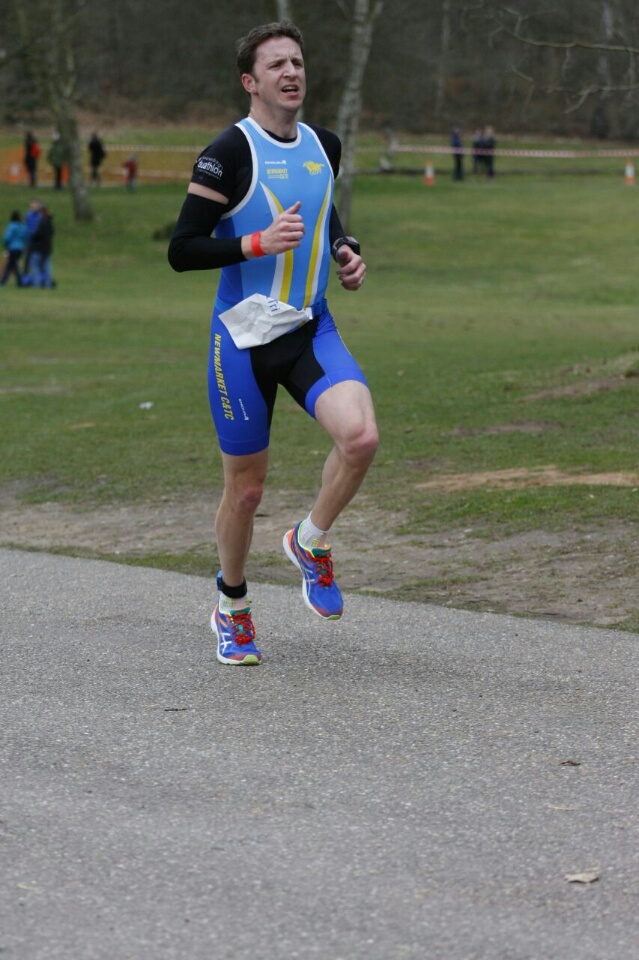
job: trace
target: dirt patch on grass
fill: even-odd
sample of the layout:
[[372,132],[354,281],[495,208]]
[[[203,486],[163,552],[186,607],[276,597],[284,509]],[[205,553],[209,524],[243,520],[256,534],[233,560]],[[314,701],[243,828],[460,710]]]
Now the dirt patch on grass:
[[532,435],[542,434],[550,430],[561,429],[561,424],[555,421],[540,420],[525,420],[479,428],[457,427],[448,434],[455,437],[496,436],[517,433]]
[[542,400],[581,397],[617,389],[625,385],[624,378],[613,376],[615,377],[594,378],[574,383],[552,387],[529,394],[522,398],[524,402],[536,402]]
[[632,472],[574,473],[564,472],[553,466],[543,466],[536,468],[513,468],[496,471],[474,472],[458,474],[443,474],[432,476],[427,480],[416,484],[417,489],[451,491],[457,491],[466,489],[489,488],[511,489],[547,486],[585,485],[596,486],[610,486],[639,488],[639,473]]
[[[363,495],[351,505],[335,527],[333,543],[336,574],[344,591],[363,591],[463,608],[565,620],[569,622],[639,629],[639,606],[636,577],[639,566],[639,540],[637,525],[613,521],[601,526],[557,533],[537,531],[497,538],[478,537],[477,530],[455,530],[434,535],[401,535],[396,532],[404,520],[401,512],[377,510]],[[29,549],[40,549],[149,562],[160,555],[181,570],[185,554],[200,560],[196,571],[213,576],[216,571],[213,537],[216,496],[82,510],[54,502],[32,505],[21,504],[15,490],[0,493],[0,544]],[[307,499],[284,491],[269,490],[255,523],[254,543],[248,573],[249,579],[294,585],[297,575],[282,553],[282,534],[309,509]],[[515,483],[527,480],[522,471],[502,471],[504,482]],[[541,478],[528,472],[527,481]]]

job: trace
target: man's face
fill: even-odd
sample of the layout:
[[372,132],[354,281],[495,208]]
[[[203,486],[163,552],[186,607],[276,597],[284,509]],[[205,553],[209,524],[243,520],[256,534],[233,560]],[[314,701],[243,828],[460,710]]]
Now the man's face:
[[295,111],[302,105],[306,90],[304,63],[302,53],[297,43],[289,37],[275,37],[263,42],[257,49],[252,73],[242,75],[242,81],[246,90],[269,107],[285,107]]

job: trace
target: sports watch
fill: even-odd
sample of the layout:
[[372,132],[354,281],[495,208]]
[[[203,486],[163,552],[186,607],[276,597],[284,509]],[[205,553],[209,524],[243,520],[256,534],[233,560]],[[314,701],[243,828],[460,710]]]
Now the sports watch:
[[349,246],[358,256],[360,253],[360,244],[354,237],[348,236],[343,236],[334,241],[331,250],[332,257],[337,262],[337,255],[340,248],[345,245]]

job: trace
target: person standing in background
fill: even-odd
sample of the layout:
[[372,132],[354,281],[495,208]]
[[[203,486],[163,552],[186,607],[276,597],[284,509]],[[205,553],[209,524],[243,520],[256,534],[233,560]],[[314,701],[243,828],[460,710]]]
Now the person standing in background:
[[33,199],[25,216],[24,222],[27,229],[28,239],[25,258],[24,269],[25,275],[29,274],[31,249],[31,241],[41,219],[41,204],[38,200]]
[[65,164],[68,160],[68,151],[58,131],[54,131],[51,145],[48,152],[48,160],[54,171],[54,188],[61,191],[63,184],[63,169]]
[[484,162],[484,156],[483,152],[484,148],[484,135],[482,129],[477,129],[474,134],[473,141],[472,168],[473,174],[478,174]]
[[37,186],[37,167],[38,161],[41,151],[37,140],[31,131],[27,131],[24,144],[24,163],[29,179],[29,185],[33,188]]
[[138,165],[136,155],[131,155],[124,164],[126,189],[130,192],[134,192],[136,188],[137,182]]
[[495,176],[494,163],[494,157],[496,145],[495,134],[494,128],[491,126],[486,126],[484,133],[484,146],[485,154],[484,158],[485,162],[487,177],[492,178]]
[[52,267],[51,262],[53,247],[53,238],[54,232],[53,219],[48,208],[43,205],[40,209],[40,219],[30,243],[30,267],[33,287],[50,288],[55,286],[52,275]]
[[461,132],[459,126],[452,127],[451,140],[451,144],[454,162],[453,173],[453,180],[460,181],[464,180],[463,161],[463,145],[461,137]]
[[4,286],[10,276],[15,275],[17,286],[22,287],[22,276],[19,266],[19,262],[26,247],[28,239],[26,226],[22,223],[19,211],[14,211],[11,215],[9,222],[3,236],[3,244],[8,256],[0,281],[0,286]]
[[91,179],[92,183],[97,186],[100,185],[100,167],[106,156],[106,151],[102,141],[96,132],[94,132],[89,142],[88,147],[90,157]]

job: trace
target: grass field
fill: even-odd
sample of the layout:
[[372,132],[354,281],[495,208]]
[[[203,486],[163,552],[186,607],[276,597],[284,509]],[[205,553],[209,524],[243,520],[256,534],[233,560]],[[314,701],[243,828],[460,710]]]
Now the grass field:
[[[365,368],[375,398],[382,435],[381,451],[366,483],[366,494],[380,510],[403,509],[403,529],[420,534],[471,527],[479,537],[507,531],[570,529],[583,523],[636,522],[639,494],[631,476],[636,471],[639,424],[638,218],[639,192],[614,177],[507,177],[454,184],[444,176],[430,189],[417,177],[359,177],[351,230],[361,239],[369,270],[366,287],[354,296],[333,285],[330,299],[345,340]],[[87,226],[73,223],[68,196],[47,191],[57,229],[54,262],[58,286],[53,292],[5,287],[0,292],[0,431],[2,488],[25,502],[64,501],[84,506],[206,494],[220,487],[220,467],[206,399],[208,324],[216,281],[214,274],[173,274],[166,261],[166,243],[152,236],[176,217],[185,187],[154,185],[130,195],[115,187],[92,193],[97,219]],[[282,489],[313,494],[326,442],[284,393],[279,399],[274,425],[270,483]],[[457,476],[517,469],[530,476],[552,465],[563,477],[556,485],[475,486]],[[26,209],[31,194],[24,187],[0,187],[0,210]],[[627,473],[627,486],[579,482],[584,474]],[[430,489],[422,486],[435,476],[453,477]]]

